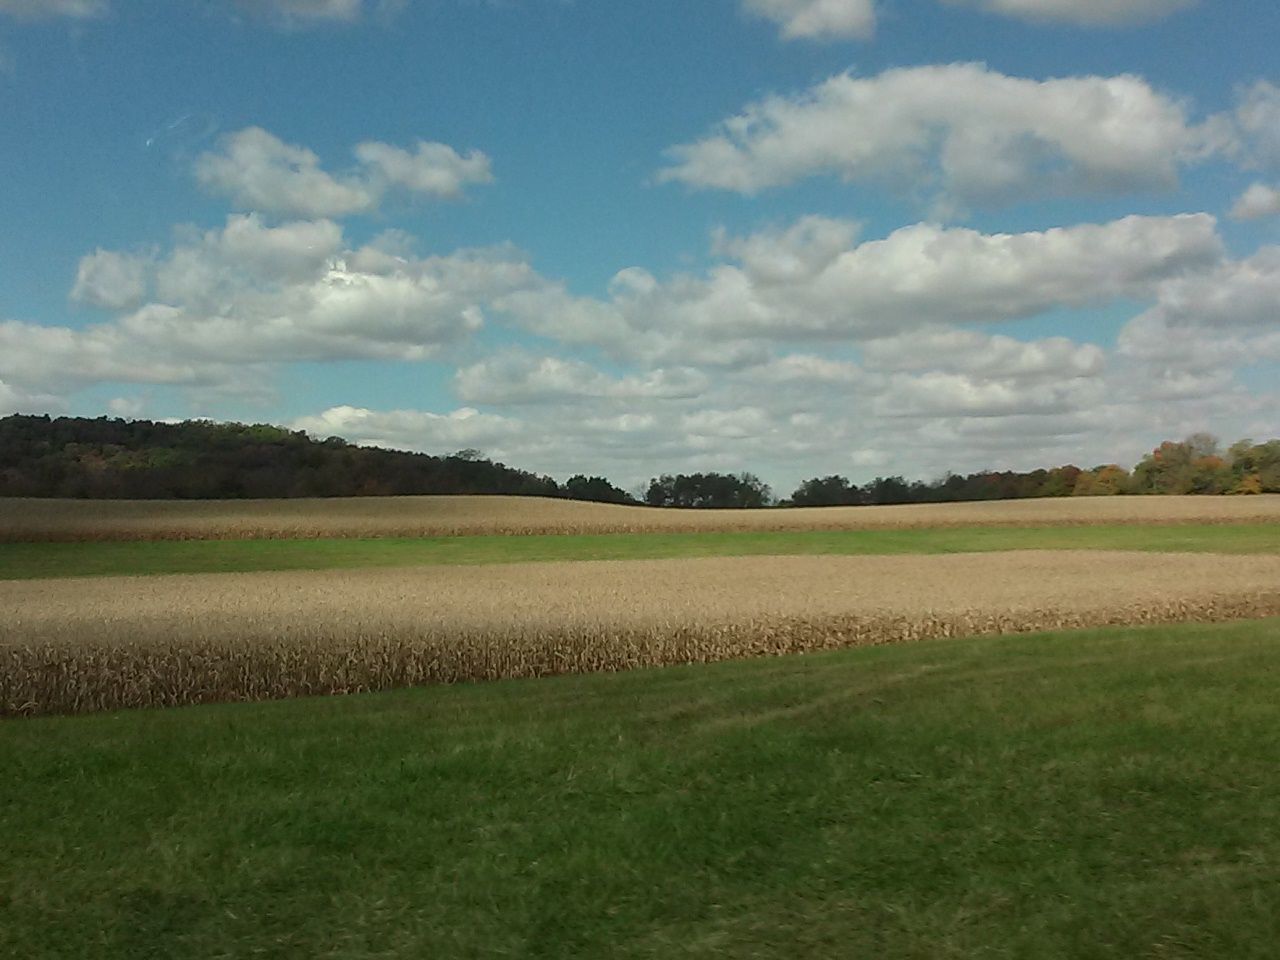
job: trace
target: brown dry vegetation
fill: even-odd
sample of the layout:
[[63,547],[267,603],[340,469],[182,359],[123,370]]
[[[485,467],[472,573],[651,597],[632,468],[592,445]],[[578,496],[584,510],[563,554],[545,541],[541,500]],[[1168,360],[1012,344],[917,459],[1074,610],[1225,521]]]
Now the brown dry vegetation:
[[1173,496],[1042,499],[938,504],[760,510],[679,510],[534,498],[493,496],[417,497],[218,501],[124,501],[0,499],[0,541],[33,541],[453,536],[473,534],[567,534],[650,532],[833,530],[1009,525],[1050,525],[1280,522],[1280,494],[1248,497]]
[[612,561],[471,567],[0,582],[0,713],[49,713],[363,691],[418,684],[624,669],[940,637],[1056,628],[1280,615],[1280,557],[1037,551],[1020,553],[882,557],[761,557],[644,561]]

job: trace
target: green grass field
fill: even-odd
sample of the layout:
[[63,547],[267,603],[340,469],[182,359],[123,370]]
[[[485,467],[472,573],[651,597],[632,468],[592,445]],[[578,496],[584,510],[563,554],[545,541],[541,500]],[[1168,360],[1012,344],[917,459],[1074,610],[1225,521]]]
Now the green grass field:
[[1280,620],[1218,626],[1136,629],[931,643],[698,667],[406,691],[380,695],[0,723],[0,956],[16,958],[322,957],[749,958],[1273,958],[1280,939],[1280,696]]
[[231,572],[441,564],[471,564],[558,560],[634,559],[703,556],[813,554],[896,554],[1037,549],[1095,549],[1248,553],[1280,553],[1280,524],[1210,524],[1202,525],[1149,525],[1010,527],[798,532],[730,532],[516,536],[478,536],[414,539],[355,539],[160,541],[0,544],[0,579],[96,575]]

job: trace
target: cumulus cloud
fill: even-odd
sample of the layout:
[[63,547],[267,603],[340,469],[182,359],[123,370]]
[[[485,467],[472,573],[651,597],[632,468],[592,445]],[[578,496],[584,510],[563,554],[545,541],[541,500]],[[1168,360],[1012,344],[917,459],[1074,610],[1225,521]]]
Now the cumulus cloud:
[[1164,327],[1199,326],[1225,330],[1280,328],[1280,246],[1265,246],[1246,259],[1225,263],[1213,270],[1170,279],[1159,284],[1156,305],[1144,315],[1158,318]]
[[570,399],[595,399],[683,398],[696,397],[705,390],[709,382],[706,375],[690,368],[656,369],[637,376],[610,377],[584,362],[550,357],[536,357],[524,354],[507,354],[461,368],[455,374],[455,386],[459,396],[468,402],[518,404]]
[[53,410],[62,410],[65,406],[63,399],[50,394],[32,393],[0,379],[0,417],[18,413],[41,413]]
[[1133,364],[1139,375],[1130,380],[1145,383],[1155,399],[1201,399],[1222,394],[1238,368],[1280,360],[1280,247],[1267,246],[1243,260],[1225,263],[1212,271],[1168,281],[1160,285],[1154,304],[1123,326],[1117,341],[1117,356]]
[[303,221],[270,226],[254,215],[231,215],[222,229],[183,232],[171,250],[147,259],[99,250],[83,260],[75,291],[78,299],[117,312],[111,320],[79,328],[10,322],[0,323],[0,379],[30,391],[56,392],[95,383],[148,383],[244,390],[263,379],[268,364],[355,359],[423,360],[482,326],[484,305],[511,290],[537,282],[537,276],[513,250],[463,250],[437,257],[405,256],[393,236],[390,251],[379,241],[351,249],[333,221]]
[[780,385],[797,384],[807,387],[817,384],[832,386],[858,383],[863,380],[863,371],[859,365],[847,360],[830,359],[810,354],[791,353],[773,358],[764,363],[744,369],[741,373],[742,377],[751,382],[770,384],[773,389]]
[[892,69],[870,78],[839,74],[795,97],[773,96],[747,106],[740,115],[725,120],[705,138],[670,149],[672,164],[658,173],[660,180],[751,194],[816,175],[832,174],[848,182],[872,181],[906,192],[927,188],[937,204],[994,204],[1043,195],[1105,194],[1175,186],[1180,166],[1223,148],[1218,124],[1191,125],[1185,105],[1162,94],[1138,76],[1080,76],[1039,81],[1007,76],[976,63]]
[[7,14],[22,19],[34,19],[50,17],[66,17],[76,19],[86,19],[105,16],[110,10],[107,0],[0,0],[0,14]]
[[[709,269],[661,277],[635,266],[618,272],[602,296],[581,296],[533,270],[522,253],[506,247],[423,257],[404,233],[389,232],[363,245],[352,243],[333,219],[274,222],[238,213],[215,229],[181,228],[170,246],[142,254],[95,250],[82,259],[74,297],[113,313],[110,320],[78,328],[0,322],[0,407],[56,409],[87,384],[114,384],[115,411],[156,405],[144,384],[246,398],[270,383],[280,364],[304,360],[468,358],[450,382],[457,400],[438,409],[331,406],[294,424],[313,433],[441,454],[469,446],[524,468],[556,474],[603,473],[628,486],[664,471],[753,470],[785,492],[804,477],[842,472],[858,481],[878,471],[931,477],[943,471],[1130,458],[1160,438],[1207,427],[1231,436],[1270,416],[1280,399],[1237,382],[1237,370],[1280,357],[1280,248],[1266,247],[1245,260],[1227,260],[1212,216],[1137,217],[1009,235],[922,223],[870,238],[853,222],[810,216],[742,236],[716,232]],[[1125,326],[1115,351],[1065,337],[1019,338],[990,326],[1061,308],[1081,308],[1134,300],[1150,305]],[[521,326],[557,343],[486,353],[485,340],[470,336],[481,324]]]
[[973,7],[988,12],[1033,22],[1050,23],[1062,23],[1092,27],[1106,27],[1148,22],[1160,19],[1194,6],[1198,0],[943,0],[951,5]]
[[72,299],[87,305],[109,310],[123,310],[140,305],[146,295],[149,264],[146,259],[133,255],[100,249],[80,260],[75,283],[71,293]]
[[114,326],[129,336],[188,355],[227,360],[422,359],[479,328],[483,324],[482,303],[528,281],[533,273],[511,250],[461,251],[446,257],[405,258],[372,246],[350,249],[344,245],[340,227],[330,221],[293,222],[270,227],[253,215],[232,215],[223,228],[188,237],[154,267],[157,299],[119,318]]
[[737,261],[717,264],[705,276],[679,275],[664,281],[634,267],[616,277],[607,300],[573,298],[550,286],[521,291],[495,305],[505,316],[547,337],[603,347],[616,355],[649,361],[731,366],[765,362],[771,354],[770,344],[795,340],[862,341],[938,325],[1011,321],[1060,307],[1078,307],[1151,294],[1162,279],[1213,268],[1224,257],[1214,218],[1203,213],[1168,217],[1130,217],[1104,224],[1087,224],[1019,234],[991,234],[921,223],[895,231],[887,237],[849,244],[856,228],[844,222],[807,218],[788,228],[762,231],[746,238],[716,237],[715,249]]
[[866,39],[874,33],[876,18],[873,0],[743,0],[745,11],[779,24],[783,36],[789,39],[841,38],[848,37]]
[[1070,378],[1031,384],[1012,379],[987,379],[961,374],[933,370],[917,375],[902,374],[894,376],[886,392],[876,399],[874,409],[877,414],[888,417],[1003,417],[1012,415],[1059,414],[1066,410],[1077,410],[1102,400],[1105,391],[1102,381],[1089,378]]
[[492,181],[489,159],[477,150],[463,156],[445,144],[419,141],[411,151],[374,141],[358,144],[354,151],[358,162],[355,170],[336,177],[322,169],[318,155],[307,148],[289,144],[260,127],[249,127],[224,137],[218,149],[198,156],[194,169],[197,180],[209,191],[227,196],[242,209],[305,217],[338,217],[375,210],[390,190],[402,190],[410,195],[439,199],[459,198],[466,185]]
[[419,141],[412,152],[380,142],[364,142],[356,147],[355,154],[367,171],[371,183],[381,190],[399,186],[413,194],[449,199],[460,197],[465,186],[472,183],[487,183],[492,181],[489,158],[476,150],[464,157],[445,144]]
[[[666,395],[666,391],[615,389],[618,384],[643,382],[647,368],[617,376],[575,359],[561,367],[527,355],[518,366],[489,365],[487,372],[511,369],[518,385],[510,394],[489,393],[464,410],[467,417],[493,415],[498,421],[477,420],[465,433],[453,432],[444,413],[359,411],[298,422],[307,429],[439,453],[476,445],[498,459],[562,477],[575,472],[603,473],[631,488],[660,472],[711,470],[758,472],[784,494],[805,477],[841,472],[860,482],[879,472],[934,478],[945,470],[1022,469],[1061,463],[1127,462],[1160,439],[1208,427],[1235,436],[1260,418],[1274,417],[1275,396],[1242,389],[1230,367],[1200,370],[1162,369],[1122,354],[1109,355],[1098,346],[1056,337],[1028,341],[961,328],[937,327],[862,345],[863,362],[783,351],[759,364],[728,371],[705,370],[697,396]],[[521,373],[535,382],[537,402],[527,402]]]
[[951,374],[1017,381],[1032,384],[1046,381],[1099,376],[1106,367],[1105,353],[1098,345],[1076,342],[1064,337],[1054,337],[1028,342],[1005,336],[958,328],[935,328],[928,330],[869,341],[862,348],[865,363],[872,369],[900,372],[933,371]]
[[485,449],[519,434],[523,429],[520,422],[503,416],[482,413],[473,408],[465,407],[444,414],[415,410],[378,411],[341,404],[314,415],[293,420],[292,427],[320,437],[336,435],[357,443],[437,453],[469,448]]
[[0,325],[0,379],[27,394],[62,394],[89,384],[104,382],[198,385],[208,384],[216,380],[233,380],[238,375],[230,368],[189,360],[161,357],[150,345],[137,342],[116,326],[109,324],[96,325],[81,329],[27,323],[20,321],[2,321]]
[[1239,132],[1244,160],[1247,165],[1268,168],[1280,168],[1280,87],[1266,80],[1261,80],[1240,91],[1234,119]]
[[1280,189],[1263,183],[1258,182],[1249,186],[1237,200],[1231,210],[1231,215],[1234,219],[1241,220],[1259,219],[1280,214]]

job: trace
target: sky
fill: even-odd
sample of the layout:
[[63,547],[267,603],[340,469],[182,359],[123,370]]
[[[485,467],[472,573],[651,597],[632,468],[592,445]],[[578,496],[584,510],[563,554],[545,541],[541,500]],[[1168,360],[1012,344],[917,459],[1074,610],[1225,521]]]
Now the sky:
[[1226,440],[1280,438],[1280,5],[1236,0],[144,0],[0,0],[0,412],[273,422],[314,435],[439,454],[465,449],[561,479],[587,472],[633,488],[661,472],[753,471],[783,496],[809,476],[936,478],[946,472],[1134,462],[1161,440],[1206,430]]

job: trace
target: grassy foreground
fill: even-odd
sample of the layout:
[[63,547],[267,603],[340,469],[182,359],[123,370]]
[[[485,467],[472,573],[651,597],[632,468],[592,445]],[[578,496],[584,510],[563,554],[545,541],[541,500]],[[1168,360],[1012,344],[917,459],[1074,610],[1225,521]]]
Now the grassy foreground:
[[1271,958],[1280,934],[1280,767],[1274,760],[1280,717],[1280,620],[954,641],[687,668],[417,690],[375,696],[0,722],[0,956],[20,958],[272,957],[389,958],[508,957]]
[[1280,553],[1280,524],[1184,524],[1015,527],[966,527],[931,529],[776,532],[725,532],[503,536],[497,535],[433,538],[321,539],[85,542],[81,543],[0,543],[0,580],[68,576],[304,570],[364,567],[572,560],[643,559],[705,556],[915,554],[1032,549],[1089,549],[1250,553]]

